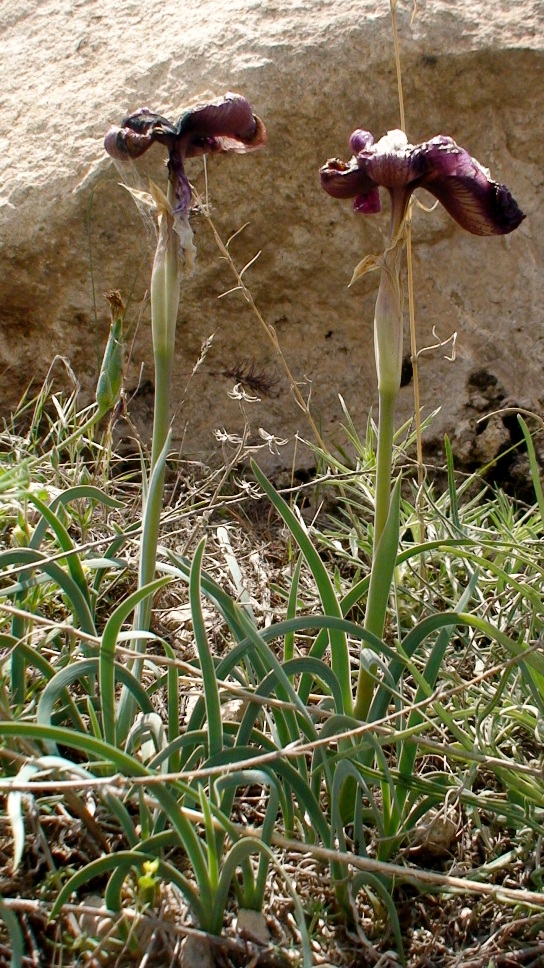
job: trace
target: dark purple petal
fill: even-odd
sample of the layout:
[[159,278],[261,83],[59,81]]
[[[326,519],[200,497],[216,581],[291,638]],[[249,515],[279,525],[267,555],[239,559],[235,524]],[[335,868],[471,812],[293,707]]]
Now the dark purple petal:
[[420,157],[416,148],[408,144],[405,134],[400,131],[391,131],[375,144],[369,144],[357,153],[357,163],[360,169],[376,184],[392,190],[406,187],[425,171],[424,163],[425,159]]
[[263,123],[252,111],[249,102],[240,95],[229,93],[223,97],[195,107],[189,110],[173,125],[168,120],[144,107],[125,118],[120,127],[113,127],[106,136],[105,147],[111,156],[121,160],[138,158],[155,142],[167,146],[170,156],[174,150],[183,158],[214,152],[234,151],[244,153],[258,149],[266,144],[266,130]]
[[442,204],[453,218],[466,230],[476,235],[486,236],[507,234],[517,228],[525,217],[507,188],[491,179],[485,169],[466,151],[455,144],[451,139],[440,137],[418,147],[426,159],[427,172],[417,183],[433,194]]
[[107,133],[104,140],[104,146],[109,155],[117,160],[126,161],[137,158],[144,154],[154,141],[150,135],[143,135],[137,134],[125,128],[120,128],[116,126],[112,126]]
[[375,191],[376,187],[375,183],[359,168],[354,158],[349,165],[338,159],[330,159],[320,170],[320,178],[323,189],[334,198],[342,199],[353,198],[360,196],[366,196]]
[[267,139],[265,126],[258,116],[254,115],[255,129],[253,136],[244,140],[240,137],[224,136],[207,137],[191,140],[186,150],[186,157],[193,157],[207,153],[218,153],[233,152],[242,154],[253,151],[265,146]]
[[156,140],[176,135],[176,128],[165,118],[157,114],[152,112],[147,107],[142,107],[135,112],[124,119],[121,126],[142,135],[150,135]]
[[390,192],[398,213],[407,202],[412,191],[419,187],[427,189],[441,202],[451,216],[466,230],[477,235],[507,234],[517,228],[525,217],[507,188],[491,179],[488,172],[465,150],[457,145],[450,137],[438,136],[423,144],[409,145],[403,131],[392,131],[375,143],[370,132],[358,128],[351,136],[350,145],[355,154],[349,164],[336,160],[329,161],[320,171],[322,187],[335,198],[356,197],[354,209],[367,215],[379,210],[378,186],[387,188]]
[[229,92],[223,97],[189,109],[178,121],[176,125],[177,134],[186,148],[186,155],[189,157],[208,152],[232,151],[245,152],[262,147],[266,142],[266,129],[258,117],[254,115],[247,99],[240,95]]
[[170,156],[168,167],[171,177],[176,199],[175,212],[178,214],[186,214],[189,210],[192,198],[192,192],[191,187],[185,172],[183,161],[179,153],[173,151]]
[[154,142],[158,142],[169,147],[175,134],[175,129],[167,120],[144,107],[124,119],[120,127],[113,126],[107,133],[104,143],[106,151],[113,157],[120,160],[136,159],[145,153]]
[[370,132],[363,129],[357,129],[352,134],[349,142],[351,150],[355,155],[369,147],[374,143],[374,137]]
[[381,204],[379,190],[377,187],[365,194],[359,194],[355,199],[353,207],[355,212],[367,215],[375,214],[381,211]]

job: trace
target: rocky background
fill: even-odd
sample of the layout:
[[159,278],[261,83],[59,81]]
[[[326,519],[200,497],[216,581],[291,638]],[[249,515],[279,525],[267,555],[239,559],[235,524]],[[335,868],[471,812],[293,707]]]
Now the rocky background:
[[[188,102],[232,90],[245,94],[268,126],[269,146],[254,156],[210,158],[207,169],[212,216],[223,240],[249,222],[230,249],[239,268],[262,252],[244,277],[266,322],[274,326],[286,357],[328,443],[342,441],[340,393],[361,432],[376,395],[371,325],[378,277],[369,275],[347,290],[353,267],[365,254],[380,251],[389,215],[355,216],[348,202],[331,200],[318,186],[318,169],[329,156],[348,157],[347,139],[355,126],[369,128],[377,137],[400,124],[388,0],[160,0],[0,0],[1,83],[0,88],[0,328],[1,412],[7,416],[28,384],[40,385],[56,353],[69,358],[86,394],[92,393],[109,325],[103,291],[116,287],[128,300],[132,354],[126,378],[132,416],[144,434],[150,427],[153,379],[148,306],[144,300],[151,261],[150,239],[101,142],[108,126],[144,104],[174,120]],[[456,360],[445,360],[448,348],[421,357],[422,399],[426,413],[441,408],[426,436],[431,445],[447,430],[464,465],[490,460],[516,431],[512,418],[475,421],[506,404],[544,411],[544,356],[542,248],[544,5],[538,0],[421,0],[412,22],[412,3],[399,1],[398,12],[408,135],[414,143],[441,133],[454,137],[509,187],[528,218],[516,232],[504,238],[482,239],[465,234],[440,207],[430,214],[415,212],[413,235],[419,346],[426,346],[457,332]],[[214,461],[222,452],[213,429],[240,433],[244,422],[239,403],[227,396],[240,365],[251,359],[272,384],[271,395],[247,407],[256,439],[260,427],[291,442],[278,455],[267,454],[268,465],[290,464],[295,434],[311,435],[269,342],[240,293],[217,298],[234,283],[204,217],[195,217],[198,269],[182,297],[177,338],[175,438],[188,456]],[[408,371],[399,418],[409,416],[414,402]],[[153,148],[150,170],[159,183],[164,177],[162,150]],[[184,393],[202,344],[215,333],[209,352]],[[190,177],[200,190],[204,185],[201,158],[188,163]],[[296,461],[308,465],[312,459],[299,445]]]

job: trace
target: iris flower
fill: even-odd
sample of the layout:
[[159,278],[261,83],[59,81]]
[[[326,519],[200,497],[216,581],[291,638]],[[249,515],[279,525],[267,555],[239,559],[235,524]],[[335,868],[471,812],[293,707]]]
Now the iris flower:
[[375,144],[371,132],[358,129],[350,137],[350,146],[354,154],[349,164],[334,158],[320,169],[322,187],[333,197],[342,199],[354,198],[354,210],[368,215],[380,211],[379,187],[387,188],[391,196],[394,222],[397,228],[404,217],[411,194],[416,188],[423,188],[435,196],[460,226],[473,234],[484,236],[507,234],[517,228],[525,217],[507,188],[491,179],[489,172],[449,137],[439,136],[419,145],[410,145],[404,132],[398,130],[390,131]]
[[438,136],[423,144],[410,145],[404,131],[392,130],[375,144],[373,134],[358,128],[350,137],[350,146],[354,154],[348,163],[332,158],[320,170],[321,185],[333,198],[354,199],[354,211],[369,215],[381,211],[380,188],[388,189],[391,201],[390,236],[382,257],[367,256],[355,269],[352,281],[370,269],[381,268],[381,278],[375,313],[375,349],[380,405],[380,434],[378,444],[378,490],[376,514],[376,541],[383,532],[389,508],[389,496],[385,501],[385,489],[379,494],[383,475],[385,487],[391,476],[384,473],[391,456],[394,405],[400,388],[402,357],[402,288],[400,280],[401,253],[404,242],[403,228],[411,195],[418,188],[423,188],[435,196],[459,225],[475,235],[486,236],[507,234],[517,228],[525,217],[507,188],[491,179],[488,171],[449,137]]
[[[403,328],[403,296],[400,273],[402,251],[406,235],[404,227],[411,195],[418,188],[423,188],[435,196],[459,225],[473,234],[482,236],[503,235],[516,229],[525,217],[507,188],[491,179],[489,172],[449,137],[439,136],[419,145],[410,145],[404,131],[392,130],[375,144],[371,132],[359,129],[351,135],[350,144],[353,155],[349,162],[331,158],[320,170],[322,188],[336,199],[354,199],[354,211],[369,215],[381,211],[380,188],[388,189],[391,202],[390,235],[381,257],[368,256],[355,268],[352,281],[371,269],[380,268],[380,283],[374,316],[374,343],[378,381],[379,417],[376,462],[376,485],[373,562],[364,627],[379,637],[383,634],[385,615],[398,544],[400,490],[399,481],[392,492],[391,485],[395,411],[401,381]],[[366,717],[373,693],[375,664],[368,671],[362,662],[358,680],[355,714],[360,720]]]
[[170,179],[173,185],[176,202],[174,210],[176,214],[187,215],[191,200],[191,189],[185,171],[185,159],[208,153],[231,152],[245,153],[261,148],[266,144],[266,130],[259,118],[253,114],[250,104],[243,96],[229,92],[225,96],[194,107],[188,110],[174,123],[144,107],[124,119],[120,127],[112,126],[105,137],[105,147],[110,156],[121,161],[138,159],[155,143],[165,146],[169,154],[168,166]]
[[[145,494],[138,584],[139,590],[150,584],[155,575],[166,458],[170,440],[170,406],[176,327],[182,278],[192,273],[196,251],[189,219],[192,190],[185,172],[185,159],[202,154],[233,151],[243,153],[258,149],[266,143],[265,127],[242,95],[227,93],[224,97],[190,108],[174,123],[144,107],[124,119],[120,126],[111,127],[104,139],[105,149],[114,160],[124,162],[138,160],[155,142],[168,150],[168,185],[166,194],[150,180],[149,193],[129,189],[136,202],[154,206],[158,216],[158,237],[151,279],[151,316],[155,373],[155,393],[150,475]],[[134,697],[125,686],[121,694],[118,712],[118,734],[125,738],[130,728],[135,707]],[[135,611],[134,630],[146,632],[150,626],[151,600],[150,595],[141,598]],[[146,638],[136,638],[136,652],[144,652]],[[138,676],[141,666],[139,658],[132,666]]]

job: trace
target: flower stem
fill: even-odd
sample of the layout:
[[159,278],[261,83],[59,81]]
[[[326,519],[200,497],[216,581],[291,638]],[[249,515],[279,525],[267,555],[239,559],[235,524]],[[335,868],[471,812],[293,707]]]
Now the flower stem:
[[378,427],[374,546],[374,557],[388,516],[390,501],[395,409],[400,388],[402,359],[403,331],[402,290],[400,280],[400,265],[404,239],[392,233],[392,239],[384,253],[379,290],[375,308],[374,339],[379,401],[379,423]]
[[[181,272],[180,239],[175,230],[172,210],[176,203],[173,187],[169,180],[167,198],[170,208],[159,211],[159,234],[151,281],[151,309],[155,375],[154,414],[150,471],[143,502],[143,516],[138,579],[138,589],[143,587],[154,579],[164,490],[166,447],[170,426],[170,402],[176,326],[180,295]],[[125,738],[131,726],[136,702],[127,688],[123,688],[120,698],[118,713],[118,735],[121,740]],[[133,626],[134,632],[148,632],[151,619],[152,595],[141,600],[135,611]],[[146,638],[136,638],[134,645],[137,653],[144,653]],[[142,659],[135,659],[130,669],[136,677],[140,676]]]
[[[181,274],[179,238],[174,230],[173,218],[169,212],[160,214],[159,236],[151,280],[151,305],[155,376],[154,414],[151,459],[150,478],[155,470],[160,456],[164,449],[170,426],[170,402],[177,316],[179,306]],[[141,545],[138,588],[142,587],[154,579],[164,488],[165,468],[163,462],[163,467],[159,469],[155,487],[146,494],[144,504],[144,526]],[[136,612],[134,629],[148,631],[150,622],[151,598],[143,599]],[[168,182],[168,201],[173,208],[176,202],[172,182]],[[143,643],[139,643],[139,651],[143,651]]]
[[[391,494],[392,462],[396,404],[400,388],[402,361],[403,327],[403,297],[400,279],[400,266],[404,240],[402,230],[406,209],[406,195],[392,193],[392,214],[390,239],[383,256],[379,291],[376,303],[374,326],[374,339],[379,401],[379,414],[376,469],[375,511],[372,566],[364,627],[379,638],[383,635],[389,591],[393,575],[398,545],[398,527],[397,514],[391,516],[391,523],[384,535],[392,507]],[[373,695],[377,663],[371,663],[368,667],[361,663],[358,677],[355,712],[358,719],[366,719]],[[399,485],[397,485],[395,506],[397,510],[400,497]]]
[[395,414],[397,394],[390,391],[380,391],[379,396],[379,426],[377,448],[376,482],[374,537],[374,556],[386,523],[389,512],[391,495],[392,460]]

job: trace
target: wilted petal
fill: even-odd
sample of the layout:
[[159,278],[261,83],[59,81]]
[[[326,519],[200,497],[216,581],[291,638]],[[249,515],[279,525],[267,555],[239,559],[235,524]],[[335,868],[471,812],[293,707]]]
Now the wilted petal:
[[353,207],[355,212],[367,215],[375,214],[381,211],[381,204],[379,190],[377,187],[365,194],[359,194],[355,199]]
[[361,129],[357,129],[352,134],[349,141],[350,147],[354,155],[368,148],[374,144],[374,137],[371,132]]
[[218,153],[233,152],[242,154],[253,151],[265,146],[267,139],[264,123],[254,114],[255,128],[254,134],[250,137],[240,138],[242,137],[220,136],[203,138],[190,142],[186,152],[186,157],[193,157],[207,153]]
[[228,93],[223,97],[194,107],[185,112],[174,125],[166,119],[144,107],[125,118],[120,127],[112,127],[105,138],[105,147],[109,154],[116,159],[127,160],[138,158],[156,142],[166,147],[169,155],[168,167],[176,198],[174,212],[176,216],[187,214],[191,201],[191,188],[184,169],[185,158],[212,152],[236,151],[242,153],[256,150],[266,144],[266,129],[261,120],[254,115],[248,100],[239,94]]
[[406,187],[423,173],[425,159],[420,158],[413,146],[408,144],[406,135],[400,130],[394,130],[389,132],[375,144],[371,144],[359,151],[357,155],[357,162],[361,170],[376,184],[392,190]]
[[104,140],[104,146],[108,154],[113,158],[117,160],[124,161],[137,158],[144,154],[153,142],[153,138],[149,135],[140,135],[121,127],[112,126],[107,133]]
[[425,156],[426,173],[417,184],[434,194],[452,217],[466,230],[474,234],[484,236],[507,234],[517,228],[525,217],[506,186],[493,181],[486,170],[462,148],[449,138],[439,137],[419,147],[421,154]]
[[332,196],[338,198],[356,197],[354,207],[357,212],[372,214],[380,209],[378,187],[384,187],[390,191],[397,224],[404,213],[410,195],[418,186],[427,189],[439,200],[454,219],[469,232],[479,235],[507,234],[517,228],[525,217],[507,188],[491,179],[489,172],[449,137],[437,136],[428,142],[414,146],[408,143],[405,133],[399,130],[390,131],[375,144],[371,132],[358,128],[351,136],[350,145],[355,154],[348,164],[336,159],[328,162],[320,171],[322,187]]
[[192,197],[192,192],[191,187],[185,172],[183,158],[181,154],[176,150],[172,150],[170,154],[168,166],[173,186],[176,199],[176,203],[175,210],[176,214],[187,212],[190,206]]
[[168,120],[152,112],[148,108],[143,107],[123,120],[120,127],[114,126],[107,133],[104,143],[107,152],[113,157],[119,160],[135,159],[143,155],[153,143],[157,142],[169,146],[175,133],[175,129]]
[[122,127],[127,128],[138,134],[145,135],[150,134],[157,140],[162,139],[176,134],[176,128],[165,118],[151,111],[147,107],[142,107],[135,112],[124,119],[122,123]]
[[355,158],[348,164],[338,159],[330,159],[320,170],[321,184],[325,191],[333,197],[339,199],[345,199],[368,195],[376,189],[376,185],[359,167]]
[[245,97],[229,92],[225,96],[190,109],[181,116],[176,125],[177,134],[186,148],[186,156],[190,157],[207,152],[230,151],[245,152],[262,147],[266,142],[266,130],[261,120],[253,114],[250,104]]

